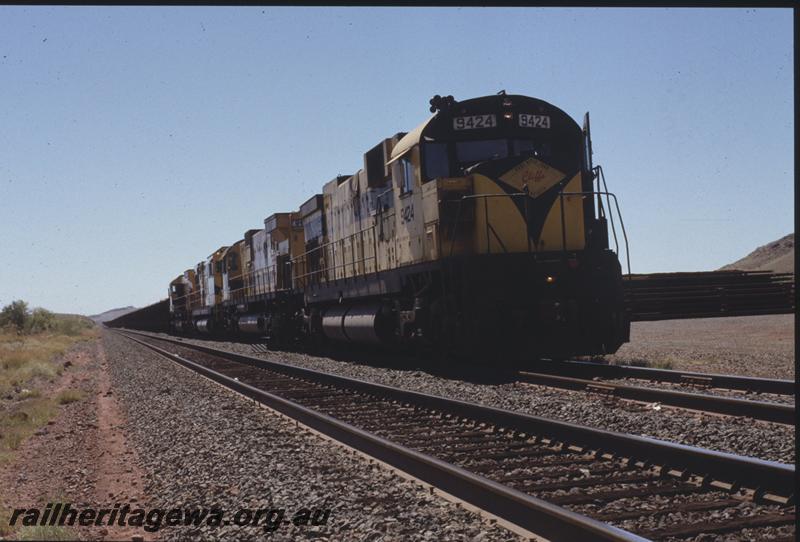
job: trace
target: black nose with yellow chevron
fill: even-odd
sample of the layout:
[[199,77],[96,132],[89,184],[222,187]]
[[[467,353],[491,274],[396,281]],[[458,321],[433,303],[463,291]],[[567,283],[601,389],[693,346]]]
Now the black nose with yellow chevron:
[[578,171],[573,172],[564,176],[554,184],[539,194],[531,193],[527,185],[523,185],[521,189],[499,178],[503,173],[527,161],[516,156],[514,162],[504,161],[486,162],[475,167],[471,173],[479,174],[496,183],[510,198],[526,223],[528,236],[535,245],[539,243],[547,216],[561,193],[569,182],[577,175]]

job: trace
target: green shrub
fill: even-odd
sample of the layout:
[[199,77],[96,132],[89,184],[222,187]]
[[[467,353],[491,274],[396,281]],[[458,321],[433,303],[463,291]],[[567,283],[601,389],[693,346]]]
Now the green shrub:
[[0,311],[0,327],[11,327],[15,328],[21,334],[25,329],[26,323],[29,317],[28,304],[22,300],[15,300]]
[[91,320],[77,316],[61,316],[56,319],[54,331],[69,336],[76,336],[81,334],[85,330],[90,328],[94,325]]
[[42,308],[35,308],[26,323],[26,331],[30,333],[40,333],[54,330],[57,325],[57,320],[55,315],[51,312]]
[[51,332],[68,336],[80,336],[84,331],[93,327],[94,323],[88,318],[76,315],[57,315],[43,308],[36,308],[30,311],[26,302],[21,300],[17,300],[4,307],[0,313],[0,330],[4,329],[14,331],[18,334],[35,334]]

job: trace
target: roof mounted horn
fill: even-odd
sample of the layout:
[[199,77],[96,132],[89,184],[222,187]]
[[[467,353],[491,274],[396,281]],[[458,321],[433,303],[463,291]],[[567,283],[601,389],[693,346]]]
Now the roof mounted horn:
[[430,111],[433,113],[439,111],[445,110],[451,108],[456,102],[453,96],[451,95],[444,97],[437,94],[429,101],[430,105]]

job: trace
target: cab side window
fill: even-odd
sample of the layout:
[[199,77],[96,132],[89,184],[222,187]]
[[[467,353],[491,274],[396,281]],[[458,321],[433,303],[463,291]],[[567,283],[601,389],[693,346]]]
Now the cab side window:
[[434,179],[449,176],[449,161],[447,143],[427,143],[424,147],[423,151],[424,167],[425,172],[423,182],[427,182]]
[[402,195],[413,191],[415,175],[414,167],[411,161],[405,158],[401,158],[399,161],[401,175],[400,182],[400,194]]

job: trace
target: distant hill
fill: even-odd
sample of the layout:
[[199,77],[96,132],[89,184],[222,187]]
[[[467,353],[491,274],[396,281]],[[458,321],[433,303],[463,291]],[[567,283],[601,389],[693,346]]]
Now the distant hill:
[[759,247],[745,257],[737,261],[720,268],[720,270],[741,270],[745,271],[766,270],[777,272],[794,272],[794,232],[780,239]]
[[99,314],[89,316],[89,318],[98,323],[103,323],[137,310],[137,308],[132,306],[127,307],[119,308],[109,310]]

